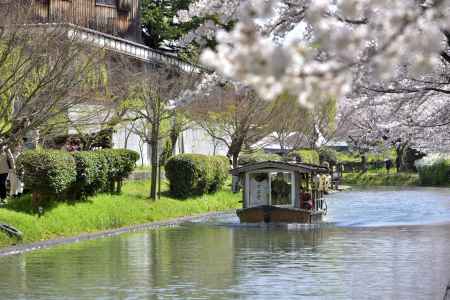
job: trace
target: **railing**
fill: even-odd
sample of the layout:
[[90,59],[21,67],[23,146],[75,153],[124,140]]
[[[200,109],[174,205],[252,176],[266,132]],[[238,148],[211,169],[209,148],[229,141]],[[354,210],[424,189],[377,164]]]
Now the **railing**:
[[321,191],[316,190],[312,190],[311,195],[311,196],[313,200],[313,205],[312,210],[315,211],[326,211],[327,209],[327,205],[326,201],[323,196],[324,196],[324,193]]
[[319,198],[314,201],[314,211],[327,211],[327,204],[325,199],[323,198]]
[[163,64],[175,66],[186,72],[203,73],[212,71],[202,66],[190,63],[174,56],[138,43],[124,39],[111,35],[90,29],[67,23],[49,23],[47,24],[41,24],[36,26],[65,26],[69,28],[68,31],[69,37],[73,38],[74,37],[92,44],[98,47],[103,48],[154,64]]

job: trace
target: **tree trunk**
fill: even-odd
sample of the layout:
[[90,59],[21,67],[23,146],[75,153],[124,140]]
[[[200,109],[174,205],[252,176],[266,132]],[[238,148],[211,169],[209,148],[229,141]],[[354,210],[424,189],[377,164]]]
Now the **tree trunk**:
[[239,154],[232,154],[232,166],[233,168],[237,168],[238,166],[238,160]]
[[396,146],[396,155],[397,153],[396,162],[396,166],[397,172],[400,172],[404,170],[403,162],[403,158],[407,143],[402,143]]
[[[238,161],[239,155],[241,148],[239,147],[233,148],[231,146],[227,155],[229,157],[231,157],[233,169],[238,167]],[[239,190],[239,182],[235,180],[234,176],[233,178],[232,185],[232,192],[237,193]]]
[[[138,144],[140,155],[141,162],[141,166],[144,167],[144,151],[143,153],[144,147],[144,142],[141,140],[139,140]],[[148,153],[146,154],[148,155]],[[148,156],[147,157],[148,160]]]
[[39,211],[38,210],[39,204],[40,206],[41,195],[37,192],[32,192],[32,210],[35,212]]
[[[239,191],[239,177],[235,176],[233,176],[232,179],[232,192],[234,193],[238,193]],[[233,168],[237,168],[238,166],[238,159],[239,153],[232,155],[232,164]]]
[[159,155],[158,151],[159,141],[159,129],[158,124],[154,124],[153,126],[152,124],[151,137],[151,182],[150,199],[155,200],[159,199],[158,198],[158,185],[159,163]]
[[124,181],[120,180],[117,182],[117,189],[116,193],[119,194],[121,194],[122,190],[122,186],[123,182]]
[[217,146],[217,140],[213,137],[212,136],[213,146],[213,155],[216,155],[217,149],[218,144]]
[[238,166],[238,158],[242,148],[244,139],[243,141],[242,137],[241,139],[236,139],[232,140],[231,144],[228,150],[227,156],[232,159],[232,166],[233,168],[237,168]]
[[161,170],[162,172],[161,167],[161,165],[158,165],[158,186],[157,195],[158,193],[157,197],[160,198],[161,194],[161,175],[162,177]]
[[179,135],[175,130],[171,130],[170,136],[171,150],[171,155],[174,156],[176,155],[176,144],[178,140]]
[[183,155],[185,152],[184,136],[182,135],[181,134],[180,143],[181,145],[180,150]]
[[361,155],[361,172],[366,173],[368,169],[367,160],[367,158],[365,154]]

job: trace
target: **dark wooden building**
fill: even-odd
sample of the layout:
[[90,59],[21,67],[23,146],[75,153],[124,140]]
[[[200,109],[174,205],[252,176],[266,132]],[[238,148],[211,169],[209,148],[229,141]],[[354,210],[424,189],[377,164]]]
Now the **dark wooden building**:
[[12,17],[20,23],[43,24],[47,26],[60,26],[66,28],[72,33],[76,33],[80,39],[86,41],[92,45],[118,53],[155,65],[173,65],[184,71],[193,72],[209,71],[202,67],[188,63],[169,53],[147,47],[141,43],[140,4],[140,0],[0,0],[0,27],[2,18],[7,22]]
[[[32,8],[33,22],[38,23],[67,23],[90,29],[137,42],[141,42],[141,33],[139,11],[139,0],[23,0],[22,4]],[[7,5],[19,0],[0,0],[0,4]]]

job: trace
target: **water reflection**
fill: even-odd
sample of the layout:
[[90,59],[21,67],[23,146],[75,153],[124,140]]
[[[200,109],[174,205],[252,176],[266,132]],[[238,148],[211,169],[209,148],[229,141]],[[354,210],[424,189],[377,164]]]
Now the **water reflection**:
[[[329,220],[336,226],[309,227],[241,226],[233,215],[200,223],[187,224],[174,228],[137,233],[75,244],[14,256],[0,258],[0,299],[275,299],[298,299],[303,297],[322,299],[373,299],[443,299],[446,284],[450,278],[450,225],[414,225],[422,220],[427,224],[437,220],[442,221],[449,208],[450,193],[431,190],[415,190],[405,193],[391,193],[389,199],[379,197],[378,191],[358,191],[336,195],[330,202]],[[424,208],[422,216],[417,208],[423,200],[440,210],[431,214]],[[387,203],[393,200],[409,202],[399,210],[389,211]],[[395,217],[396,222],[387,226],[375,226],[377,219],[384,223]],[[370,203],[364,215],[359,214],[364,209],[359,201]],[[409,206],[411,214],[400,217]],[[381,206],[370,206],[377,200]],[[349,226],[353,220],[360,226]],[[410,199],[415,195],[416,203]],[[406,224],[397,226],[400,221]],[[445,216],[450,220],[450,213]]]

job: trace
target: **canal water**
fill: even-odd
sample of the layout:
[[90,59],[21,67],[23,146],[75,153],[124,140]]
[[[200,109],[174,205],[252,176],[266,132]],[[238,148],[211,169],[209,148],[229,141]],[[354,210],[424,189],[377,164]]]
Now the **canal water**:
[[304,299],[443,299],[446,287],[450,279],[450,189],[412,188],[397,190],[384,188],[337,193],[328,197],[329,212],[322,226],[242,226],[233,214],[178,226],[61,246],[14,256],[0,257],[0,299]]

